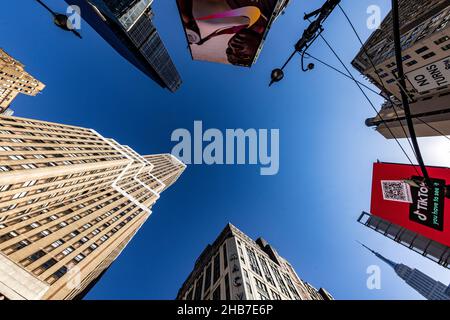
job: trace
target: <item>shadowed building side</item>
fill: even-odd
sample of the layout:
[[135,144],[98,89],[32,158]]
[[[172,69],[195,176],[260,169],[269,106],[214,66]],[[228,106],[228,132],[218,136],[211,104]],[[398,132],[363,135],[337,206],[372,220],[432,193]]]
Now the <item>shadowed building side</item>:
[[152,1],[148,0],[65,0],[70,5],[75,5],[80,7],[82,18],[123,57],[161,86],[174,92],[181,86],[182,80],[152,21],[153,13],[151,6]]

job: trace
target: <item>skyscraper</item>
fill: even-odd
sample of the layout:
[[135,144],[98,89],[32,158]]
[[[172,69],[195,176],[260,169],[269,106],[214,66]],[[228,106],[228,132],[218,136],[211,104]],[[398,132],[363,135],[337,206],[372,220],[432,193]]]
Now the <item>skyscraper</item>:
[[[450,1],[446,0],[429,1],[425,0],[399,0],[403,64],[407,81],[406,90],[411,100],[411,112],[417,135],[421,137],[425,136],[450,135],[450,70]],[[390,12],[379,27],[370,37],[351,64],[380,89],[384,96],[391,97],[391,101],[385,103],[382,107],[380,112],[381,118],[377,116],[366,121],[367,126],[375,127],[384,137],[390,139],[394,137],[403,138],[409,136],[408,130],[403,130],[406,124],[403,108],[400,102],[400,90],[397,80],[397,67],[396,63],[393,36],[392,15]],[[392,133],[387,129],[386,125],[391,129]]]
[[165,189],[175,182],[186,166],[171,155],[152,155],[144,158],[128,147],[106,138],[91,129],[21,118],[0,116],[0,295],[10,299],[73,299],[83,297],[100,278],[129,242],[151,214],[152,207]]
[[9,55],[2,49],[0,47],[0,114],[5,112],[8,108],[13,100],[21,93],[26,95],[35,96],[45,88],[45,85],[33,77],[24,70],[25,66],[21,63]]
[[80,7],[82,18],[90,24],[97,32],[101,36],[121,55],[161,86],[167,88],[173,93],[180,87],[182,82],[179,74],[152,21],[153,13],[151,5],[154,0],[65,0],[68,4]]
[[442,283],[433,279],[425,274],[419,270],[411,268],[403,264],[399,264],[392,261],[386,258],[377,252],[373,250],[362,244],[363,248],[364,247],[375,255],[381,260],[386,263],[393,268],[398,276],[405,281],[408,285],[419,293],[424,297],[429,300],[450,300],[450,296],[446,293],[447,287]]
[[423,235],[405,228],[392,222],[366,212],[363,212],[357,220],[360,224],[368,228],[377,232],[383,236],[405,247],[422,256],[427,258],[436,263],[446,268],[450,268],[450,247],[447,246],[428,238]]
[[212,245],[208,245],[196,262],[193,270],[177,294],[177,300],[330,300],[334,298],[324,289],[317,290],[309,284],[300,279],[294,269],[288,261],[281,257],[273,247],[261,238],[254,241],[231,224],[228,224]]

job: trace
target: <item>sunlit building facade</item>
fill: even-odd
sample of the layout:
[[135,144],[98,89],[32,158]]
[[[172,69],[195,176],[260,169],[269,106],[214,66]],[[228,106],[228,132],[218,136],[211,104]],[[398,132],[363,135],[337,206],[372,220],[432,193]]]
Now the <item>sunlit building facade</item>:
[[143,157],[131,149],[103,136],[91,129],[21,118],[0,116],[0,296],[9,299],[81,299],[100,278],[129,242],[151,214],[152,207],[165,189],[175,182],[184,170],[186,166],[171,155],[155,155]]
[[179,291],[177,300],[332,300],[332,296],[324,289],[317,290],[299,277],[290,263],[279,255],[276,250],[263,239],[259,238],[255,241],[250,238],[231,224],[228,224],[213,244],[207,246],[196,262],[193,270]]
[[13,101],[19,94],[23,94],[31,96],[35,96],[45,88],[45,85],[26,72],[23,64],[11,56],[2,49],[0,47],[0,114],[5,113]]
[[[425,0],[400,0],[399,3],[403,65],[406,78],[406,91],[411,100],[410,108],[418,137],[445,135],[450,135],[450,2],[446,0],[429,1]],[[352,63],[356,69],[378,87],[384,96],[390,97],[392,101],[386,102],[380,110],[380,115],[366,121],[367,125],[374,128],[388,139],[409,137],[405,116],[400,100],[400,89],[397,79],[397,68],[393,37],[392,15],[390,12],[379,27],[369,38],[365,44],[365,51],[363,47]]]

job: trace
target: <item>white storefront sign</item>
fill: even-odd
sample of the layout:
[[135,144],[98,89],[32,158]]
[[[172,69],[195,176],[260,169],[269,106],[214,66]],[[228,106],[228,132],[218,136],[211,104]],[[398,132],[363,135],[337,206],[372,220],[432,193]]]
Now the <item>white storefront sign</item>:
[[445,86],[450,84],[450,56],[439,61],[433,63],[426,66],[410,72],[406,74],[407,77],[417,91],[421,93],[430,90]]

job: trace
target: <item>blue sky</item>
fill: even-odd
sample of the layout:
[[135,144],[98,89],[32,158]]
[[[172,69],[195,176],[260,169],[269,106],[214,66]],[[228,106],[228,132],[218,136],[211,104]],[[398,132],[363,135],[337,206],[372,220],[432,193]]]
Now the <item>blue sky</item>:
[[[258,166],[189,166],[178,182],[164,194],[154,207],[152,216],[103,278],[89,294],[87,299],[173,299],[204,247],[214,239],[229,221],[253,238],[263,236],[294,265],[300,276],[317,287],[325,287],[338,299],[421,299],[419,295],[397,278],[392,270],[360,247],[354,240],[360,240],[393,259],[419,269],[445,283],[450,283],[449,271],[359,225],[356,220],[362,210],[369,210],[372,163],[378,159],[391,162],[407,162],[398,147],[364,125],[364,120],[375,114],[352,82],[320,65],[313,72],[302,73],[298,57],[287,67],[285,80],[272,88],[267,87],[271,70],[283,62],[306,25],[302,19],[303,13],[321,5],[321,0],[308,1],[294,0],[284,15],[273,26],[258,62],[250,69],[192,61],[189,54],[174,0],[155,0],[155,23],[184,80],[182,88],[174,95],[160,88],[122,58],[86,24],[82,23],[83,41],[53,26],[49,15],[32,0],[10,1],[0,14],[1,47],[25,64],[28,71],[48,86],[39,97],[19,97],[12,108],[20,116],[89,127],[132,147],[142,154],[170,152],[174,144],[170,139],[172,131],[178,128],[193,130],[194,120],[202,120],[204,128],[280,129],[280,172],[274,176],[260,176]],[[325,35],[348,65],[360,47],[341,13],[337,10],[327,22]],[[366,28],[367,7],[373,4],[380,5],[383,17],[389,10],[389,0],[348,0],[342,2],[363,38],[372,32]],[[442,138],[420,139],[427,164],[450,166],[450,143]],[[368,290],[366,268],[374,263],[382,267],[382,290]],[[338,62],[319,40],[309,51],[338,67]],[[64,1],[46,0],[50,6],[64,12]],[[382,102],[378,96],[370,95],[377,106]]]

